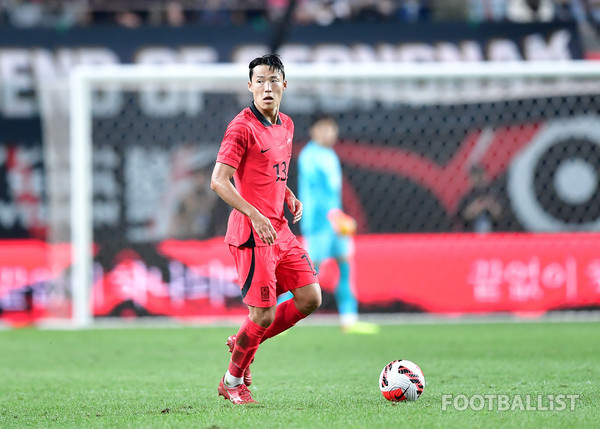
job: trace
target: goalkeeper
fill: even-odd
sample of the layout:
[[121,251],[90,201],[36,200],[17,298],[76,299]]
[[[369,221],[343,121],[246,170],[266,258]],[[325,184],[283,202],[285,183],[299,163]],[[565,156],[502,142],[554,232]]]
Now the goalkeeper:
[[299,198],[303,203],[303,216],[300,222],[301,231],[306,242],[307,249],[317,269],[322,262],[330,257],[336,260],[339,270],[339,281],[335,289],[335,298],[339,313],[342,330],[347,333],[376,333],[379,326],[358,321],[358,303],[352,286],[350,260],[352,245],[352,236],[356,230],[356,221],[342,212],[342,173],[340,161],[333,147],[337,143],[339,129],[335,119],[326,115],[320,115],[314,120],[310,129],[310,140],[300,153],[298,161],[298,186]]

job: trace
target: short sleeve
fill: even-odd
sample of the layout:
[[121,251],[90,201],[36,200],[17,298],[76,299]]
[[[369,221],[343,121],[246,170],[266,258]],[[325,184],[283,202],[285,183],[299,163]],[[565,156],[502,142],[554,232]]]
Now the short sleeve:
[[217,162],[229,165],[237,169],[246,151],[248,140],[248,130],[246,126],[237,121],[229,124],[227,128],[217,156]]

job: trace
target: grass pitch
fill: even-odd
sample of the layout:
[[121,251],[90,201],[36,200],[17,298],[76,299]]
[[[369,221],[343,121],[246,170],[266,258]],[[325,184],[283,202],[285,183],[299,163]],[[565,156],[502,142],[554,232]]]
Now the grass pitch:
[[[100,329],[78,331],[44,331],[32,329],[0,331],[0,427],[112,428],[358,428],[423,427],[431,428],[512,427],[600,428],[600,328],[600,323],[496,323],[492,324],[385,325],[377,335],[343,335],[337,327],[300,326],[263,344],[252,367],[254,382],[252,390],[260,405],[237,407],[217,396],[217,385],[227,366],[229,355],[224,342],[235,328]],[[378,375],[386,363],[399,358],[411,359],[422,367],[427,383],[423,396],[417,402],[392,404],[383,398],[378,389]],[[510,409],[499,407],[496,401],[483,404],[478,400],[464,410],[465,400],[485,395],[505,395]],[[549,395],[579,395],[564,407],[548,404]],[[532,400],[531,404],[524,403],[527,394]]]

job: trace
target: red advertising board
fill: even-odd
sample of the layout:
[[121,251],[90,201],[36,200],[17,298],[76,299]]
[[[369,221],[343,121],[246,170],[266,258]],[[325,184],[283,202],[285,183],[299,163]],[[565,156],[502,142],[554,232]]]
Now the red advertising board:
[[[600,240],[598,234],[578,233],[550,234],[496,233],[487,235],[467,234],[393,234],[361,235],[355,238],[354,278],[360,305],[370,311],[385,311],[402,304],[417,311],[452,314],[498,312],[538,314],[551,310],[600,307]],[[93,291],[93,307],[95,316],[158,315],[181,318],[200,317],[225,317],[243,314],[245,309],[240,300],[236,272],[233,260],[221,238],[202,241],[165,241],[155,246],[155,251],[163,258],[164,266],[155,266],[144,259],[144,255],[126,249],[118,254],[113,267],[105,272],[96,267]],[[18,241],[0,241],[0,317],[9,320],[27,309],[37,318],[45,317],[51,301],[50,282],[59,278],[67,284],[70,261],[69,245],[49,245],[43,242],[28,240]],[[320,274],[324,290],[331,292],[335,273],[325,263]],[[29,291],[29,298],[19,298],[19,294],[26,296]]]
[[369,304],[399,301],[414,305],[428,312],[454,313],[507,311],[512,312],[543,312],[548,310],[596,306],[600,305],[600,240],[598,234],[520,234],[471,234],[397,235],[360,236],[356,238],[356,284],[361,303]]

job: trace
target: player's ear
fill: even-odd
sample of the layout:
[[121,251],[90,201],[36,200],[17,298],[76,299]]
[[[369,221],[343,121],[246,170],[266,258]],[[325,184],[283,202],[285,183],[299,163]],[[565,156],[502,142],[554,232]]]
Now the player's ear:
[[251,93],[252,91],[252,82],[250,81],[248,81],[248,89]]
[[283,88],[284,90],[287,89],[287,80],[284,80],[283,83]]

